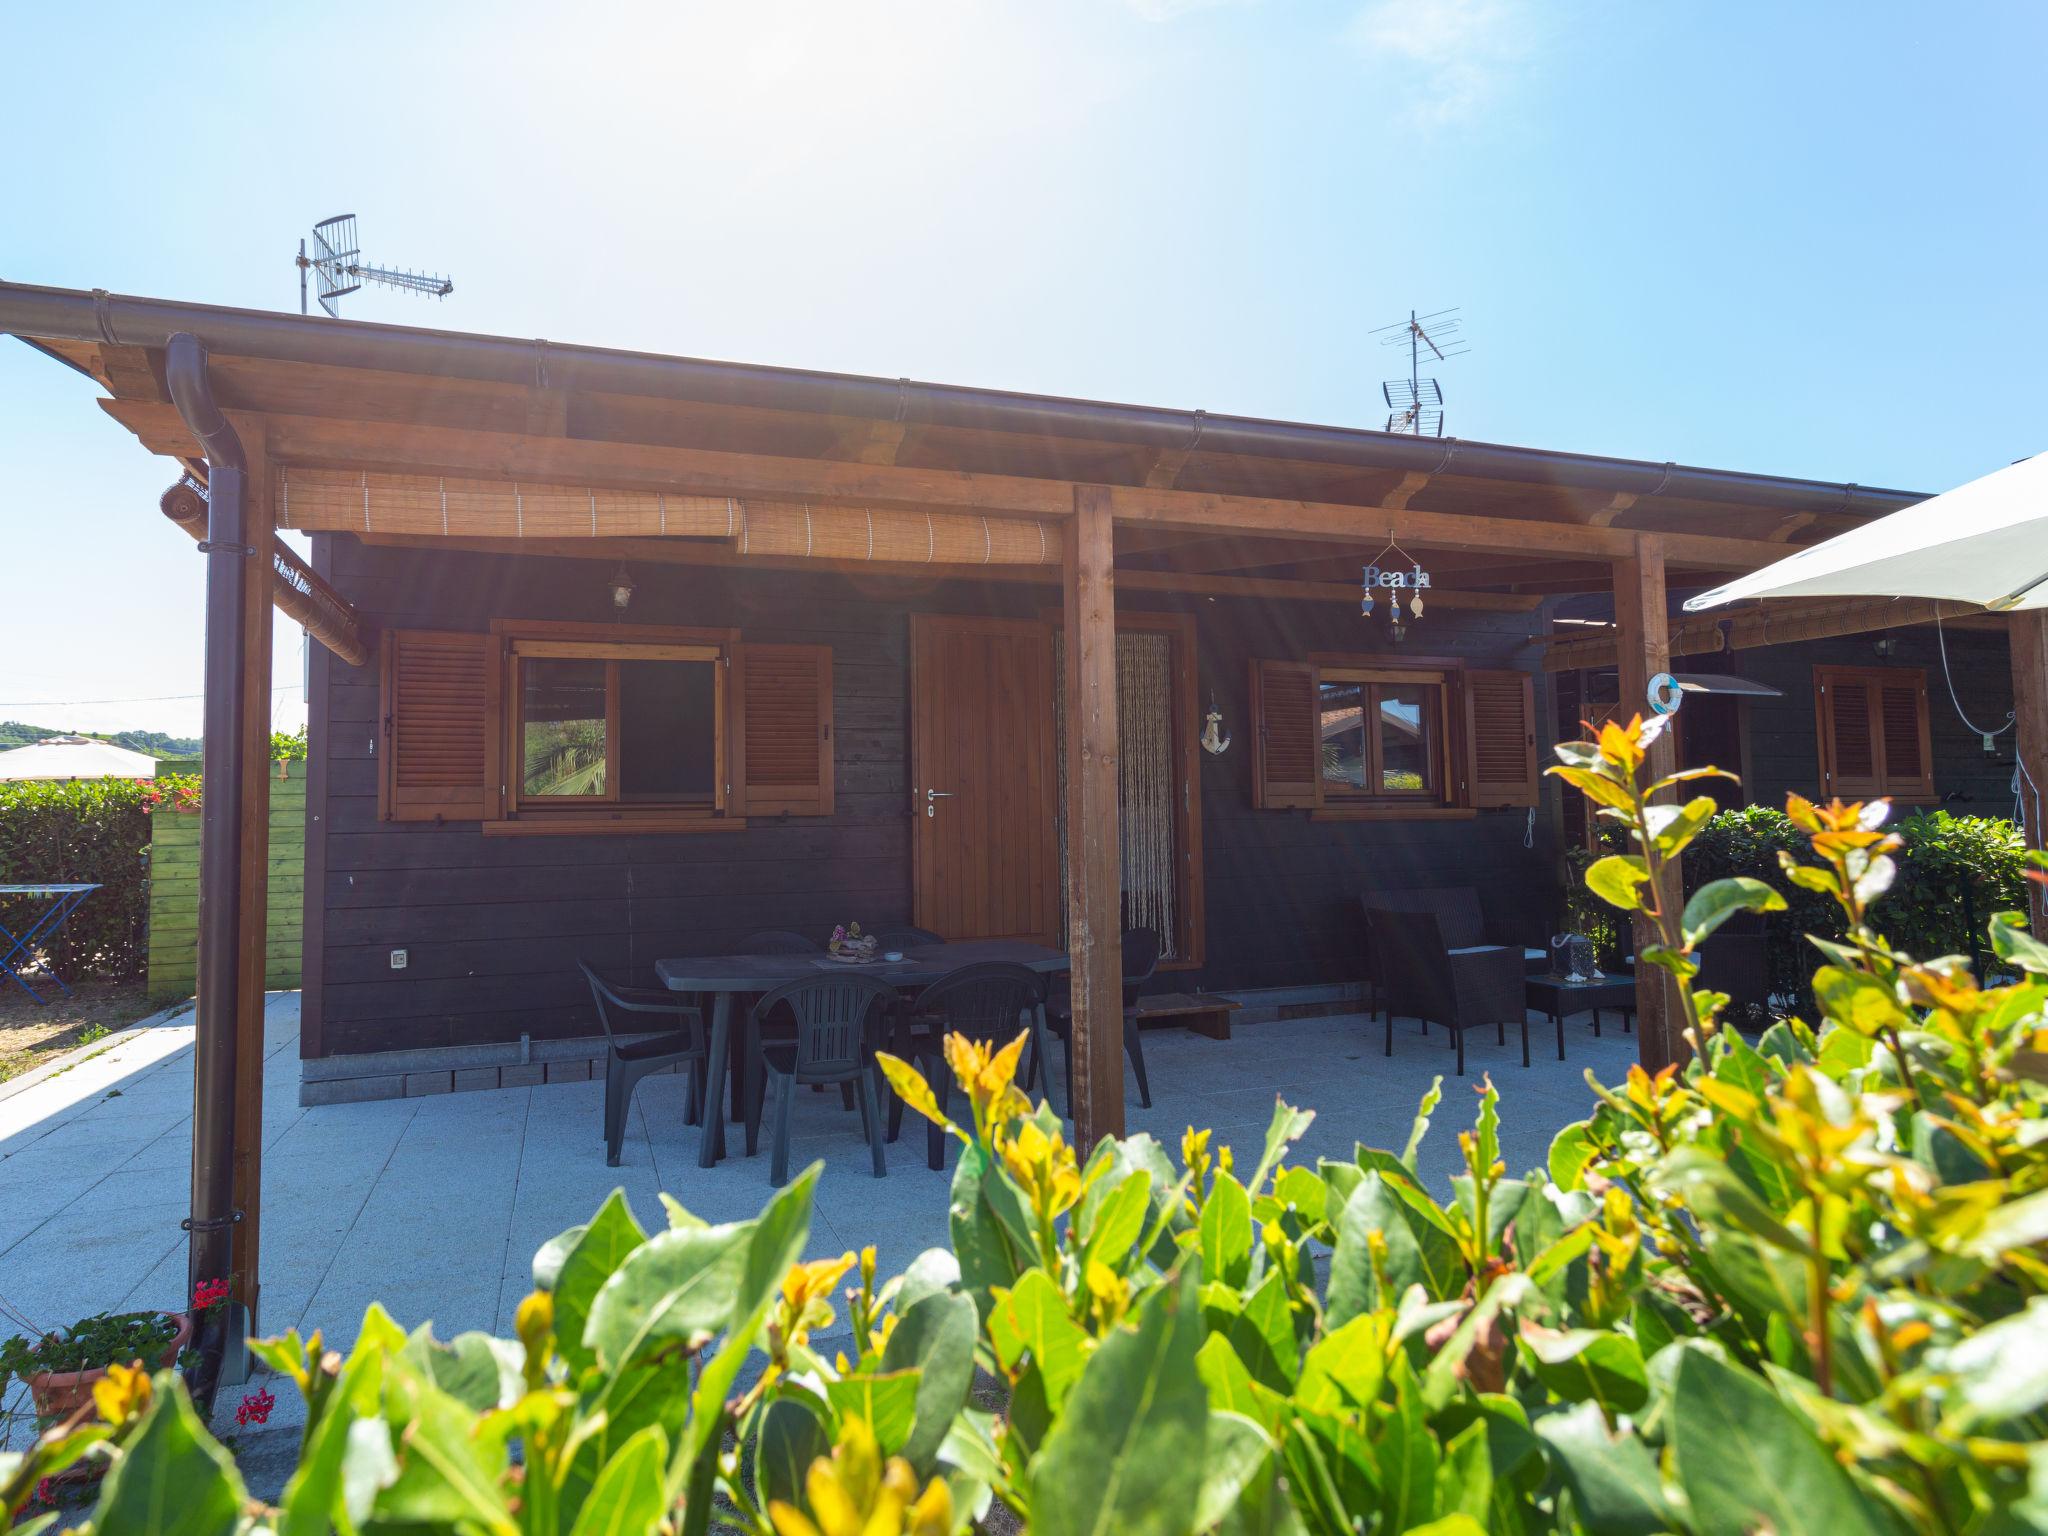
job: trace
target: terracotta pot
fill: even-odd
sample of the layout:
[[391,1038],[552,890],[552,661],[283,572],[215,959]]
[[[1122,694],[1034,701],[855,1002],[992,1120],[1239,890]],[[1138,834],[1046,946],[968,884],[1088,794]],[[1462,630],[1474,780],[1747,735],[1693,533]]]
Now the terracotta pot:
[[[69,1417],[81,1407],[90,1405],[94,1385],[106,1375],[106,1367],[100,1367],[73,1372],[45,1372],[32,1374],[26,1379],[38,1415],[49,1420],[60,1421]],[[189,1313],[168,1314],[177,1321],[177,1331],[156,1363],[161,1368],[170,1368],[190,1342],[193,1334],[193,1319]]]

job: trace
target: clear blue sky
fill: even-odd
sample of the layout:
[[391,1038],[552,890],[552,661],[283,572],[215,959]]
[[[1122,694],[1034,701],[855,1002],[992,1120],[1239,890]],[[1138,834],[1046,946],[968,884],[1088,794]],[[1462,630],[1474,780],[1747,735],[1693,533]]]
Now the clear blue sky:
[[[495,3],[303,6],[18,6],[9,14],[0,277],[256,307],[296,307],[295,242],[322,215],[357,212],[368,258],[453,273],[448,301],[371,292],[348,302],[354,317],[1328,422],[1378,425],[1388,360],[1367,333],[1409,310],[1463,305],[1475,350],[1443,369],[1450,431],[1467,437],[1936,490],[2044,447],[2048,116],[2040,81],[2048,6],[2020,4],[1515,4],[1505,0],[1193,0],[553,5]],[[94,408],[88,383],[11,342],[1,345],[0,715],[51,725],[197,729],[199,681],[201,561],[154,509],[169,472]],[[298,634],[280,635],[280,680],[297,679]],[[279,697],[280,722],[303,718],[296,689]]]

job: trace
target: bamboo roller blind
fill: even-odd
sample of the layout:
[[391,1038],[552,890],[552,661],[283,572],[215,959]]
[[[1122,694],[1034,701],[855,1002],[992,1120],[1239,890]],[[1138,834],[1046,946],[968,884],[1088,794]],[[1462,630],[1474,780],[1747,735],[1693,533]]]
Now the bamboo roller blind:
[[285,467],[280,469],[279,526],[289,529],[482,538],[681,537],[729,539],[739,554],[967,565],[1046,565],[1060,562],[1062,531],[1057,522],[946,511],[919,511],[512,482]]

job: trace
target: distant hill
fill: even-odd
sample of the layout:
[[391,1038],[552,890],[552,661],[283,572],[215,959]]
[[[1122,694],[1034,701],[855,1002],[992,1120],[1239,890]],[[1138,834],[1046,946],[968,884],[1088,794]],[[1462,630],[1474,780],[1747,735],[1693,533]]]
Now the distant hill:
[[173,736],[163,732],[131,730],[114,733],[57,730],[13,721],[0,721],[0,751],[23,746],[58,735],[87,735],[135,751],[161,758],[185,758],[198,756],[201,750],[200,739]]

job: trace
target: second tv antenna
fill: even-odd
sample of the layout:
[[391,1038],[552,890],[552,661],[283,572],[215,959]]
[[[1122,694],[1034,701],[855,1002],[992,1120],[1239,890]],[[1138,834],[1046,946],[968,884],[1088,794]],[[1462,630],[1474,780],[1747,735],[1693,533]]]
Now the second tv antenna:
[[1409,377],[1383,383],[1383,394],[1388,410],[1384,431],[1421,436],[1443,436],[1443,396],[1438,379],[1419,373],[1423,360],[1445,361],[1470,351],[1456,307],[1420,316],[1411,310],[1409,320],[1374,329],[1384,347],[1408,346],[1410,353]]
[[311,233],[312,252],[308,255],[307,242],[302,239],[296,261],[300,277],[302,314],[308,313],[308,272],[316,279],[318,303],[330,317],[341,318],[337,302],[369,282],[417,294],[444,297],[453,291],[452,279],[430,274],[382,268],[362,262],[354,214],[342,214],[315,223]]

